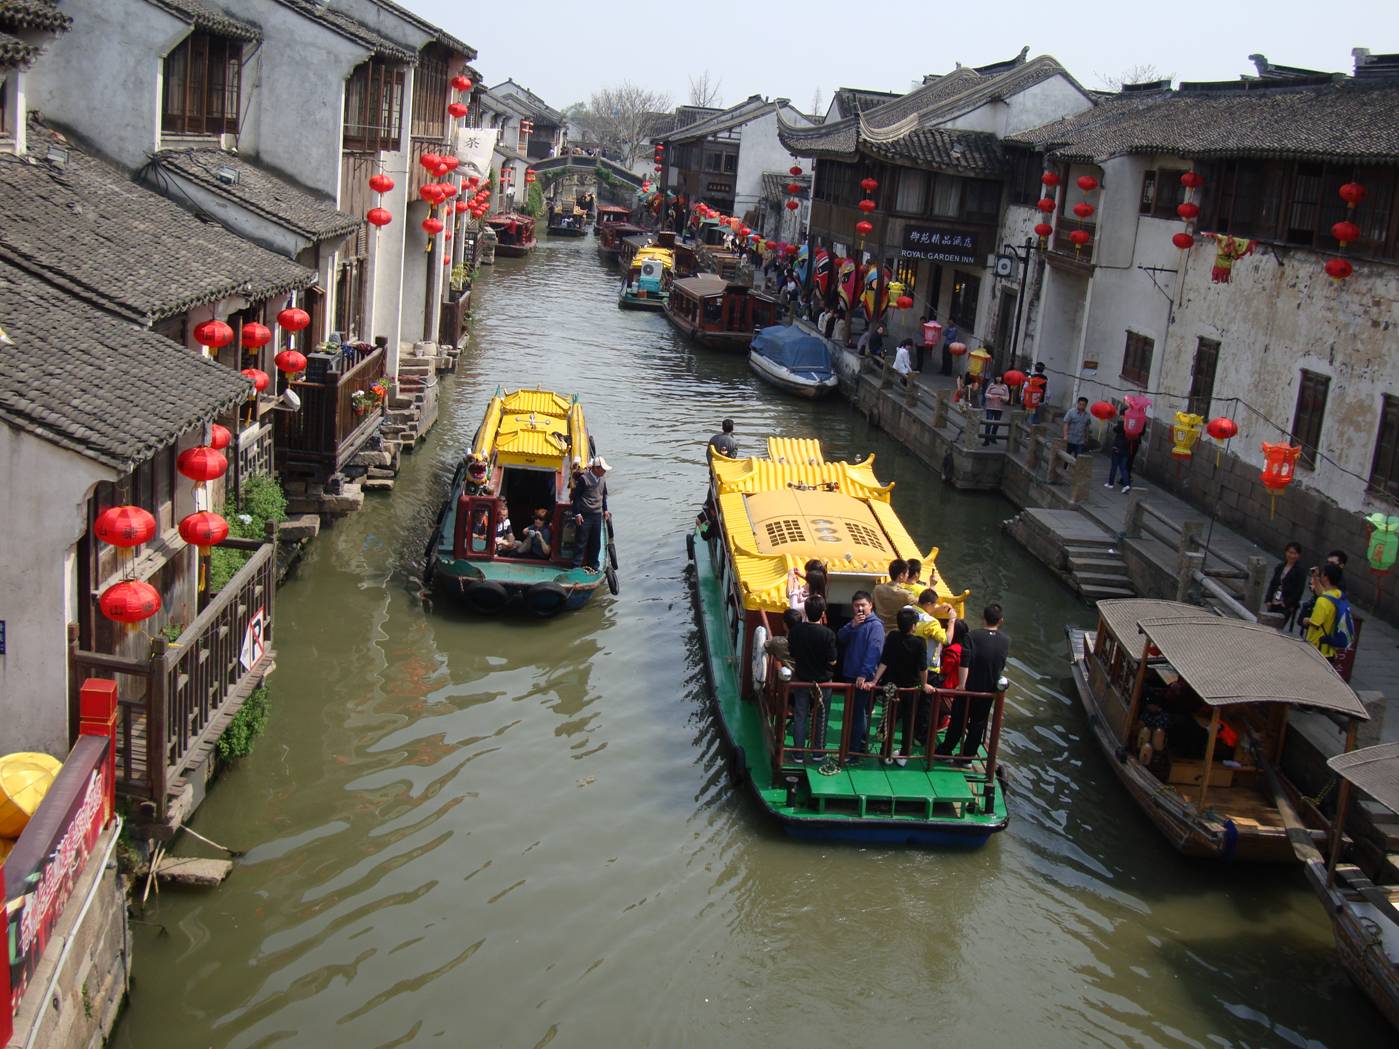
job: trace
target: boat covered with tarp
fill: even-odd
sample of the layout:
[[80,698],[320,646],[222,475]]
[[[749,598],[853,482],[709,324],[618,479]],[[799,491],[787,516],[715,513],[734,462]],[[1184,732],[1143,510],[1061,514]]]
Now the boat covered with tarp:
[[838,378],[830,345],[826,340],[796,325],[774,325],[762,329],[752,340],[749,356],[750,367],[764,380],[790,393],[809,398],[824,397],[838,388]]

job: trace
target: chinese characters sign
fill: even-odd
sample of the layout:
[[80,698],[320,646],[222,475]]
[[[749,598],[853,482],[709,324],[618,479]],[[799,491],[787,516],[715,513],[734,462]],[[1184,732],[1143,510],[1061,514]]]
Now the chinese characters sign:
[[901,254],[907,258],[920,259],[940,263],[971,265],[978,264],[977,237],[973,233],[914,226],[905,226]]

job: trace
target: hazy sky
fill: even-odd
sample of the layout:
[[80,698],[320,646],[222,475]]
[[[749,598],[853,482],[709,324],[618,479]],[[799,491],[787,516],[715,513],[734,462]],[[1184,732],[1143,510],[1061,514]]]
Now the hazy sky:
[[824,104],[839,85],[904,92],[924,74],[1007,59],[1028,43],[1031,55],[1050,53],[1087,87],[1102,87],[1102,78],[1145,64],[1180,80],[1232,79],[1253,69],[1246,56],[1261,52],[1273,63],[1349,72],[1352,47],[1367,47],[1375,53],[1399,51],[1399,0],[1351,0],[1333,5],[1312,0],[1180,0],[1151,3],[1032,3],[1025,0],[984,0],[956,5],[870,3],[846,0],[703,0],[693,3],[641,0],[613,5],[536,0],[526,6],[468,4],[458,0],[398,0],[479,49],[478,65],[490,85],[511,77],[557,108],[586,99],[596,87],[625,79],[667,92],[675,103],[687,101],[689,76],[706,69],[721,82],[722,102],[729,106],[753,94],[788,98],[805,111],[819,88]]

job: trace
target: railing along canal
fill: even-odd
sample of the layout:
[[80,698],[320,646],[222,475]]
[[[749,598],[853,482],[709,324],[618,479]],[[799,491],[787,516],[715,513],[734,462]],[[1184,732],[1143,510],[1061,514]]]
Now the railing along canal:
[[383,400],[370,404],[366,394],[385,376],[385,350],[381,346],[362,350],[354,349],[338,354],[318,353],[309,355],[307,372],[302,380],[291,384],[302,403],[299,412],[277,412],[277,456],[283,465],[328,466],[332,471],[340,468],[382,417]]

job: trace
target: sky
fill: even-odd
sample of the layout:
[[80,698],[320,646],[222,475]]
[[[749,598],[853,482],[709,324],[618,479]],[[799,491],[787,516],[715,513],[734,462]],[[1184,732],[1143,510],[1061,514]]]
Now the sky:
[[1315,0],[1181,0],[1152,3],[1031,3],[1024,0],[985,0],[960,4],[873,4],[840,0],[707,0],[701,3],[646,3],[597,5],[534,0],[524,18],[508,16],[511,8],[464,3],[460,0],[398,0],[479,50],[476,66],[490,86],[512,77],[557,109],[588,98],[594,89],[626,80],[668,94],[675,104],[688,102],[689,78],[706,70],[721,83],[722,104],[730,106],[754,94],[787,98],[807,112],[818,89],[824,106],[839,86],[904,92],[926,74],[1009,59],[1028,43],[1031,56],[1047,53],[1057,58],[1085,87],[1103,88],[1104,79],[1147,64],[1177,80],[1223,80],[1254,71],[1247,55],[1260,53],[1276,64],[1350,72],[1352,47],[1367,47],[1374,53],[1399,52],[1399,0],[1348,0],[1333,7]]

